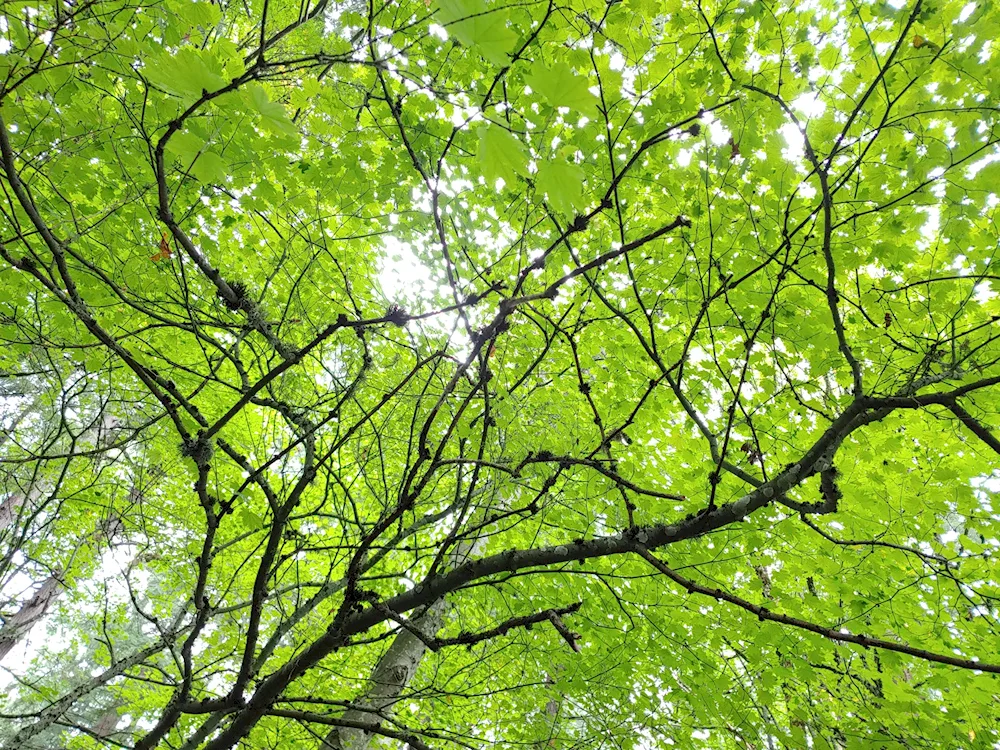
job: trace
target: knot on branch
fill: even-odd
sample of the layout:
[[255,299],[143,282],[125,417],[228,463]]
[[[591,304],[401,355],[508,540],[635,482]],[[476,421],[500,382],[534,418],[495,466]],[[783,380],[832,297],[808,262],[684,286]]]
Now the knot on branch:
[[839,472],[835,466],[831,465],[829,468],[821,472],[820,477],[820,493],[826,505],[836,509],[838,501],[842,498],[842,493],[837,483]]
[[186,439],[181,443],[180,452],[182,456],[191,458],[199,468],[206,467],[211,458],[212,452],[212,448],[210,440],[200,431],[195,438]]
[[389,323],[401,327],[405,325],[409,321],[410,317],[406,310],[400,305],[393,303],[388,308],[384,318]]
[[296,360],[300,354],[300,350],[294,346],[281,342],[276,342],[275,349],[281,358],[285,360]]
[[253,305],[249,287],[242,282],[237,281],[229,284],[229,287],[232,292],[232,297],[225,295],[221,289],[217,291],[217,296],[226,308],[232,311],[246,310],[248,313]]
[[549,610],[548,614],[548,618],[558,633],[567,643],[574,652],[581,653],[581,648],[579,642],[581,636],[577,633],[570,631],[564,623],[558,613],[554,610]]

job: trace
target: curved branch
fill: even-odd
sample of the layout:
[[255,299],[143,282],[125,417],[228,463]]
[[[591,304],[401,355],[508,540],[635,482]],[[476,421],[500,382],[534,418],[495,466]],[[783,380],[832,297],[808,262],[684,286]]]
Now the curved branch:
[[637,543],[634,550],[652,566],[689,592],[706,596],[732,604],[754,614],[760,619],[803,629],[836,641],[851,643],[865,647],[892,651],[930,662],[996,674],[1000,674],[1000,664],[983,663],[973,659],[966,659],[955,657],[863,635],[857,635],[819,625],[805,620],[774,612],[722,590],[705,587],[681,576],[651,554],[647,548]]

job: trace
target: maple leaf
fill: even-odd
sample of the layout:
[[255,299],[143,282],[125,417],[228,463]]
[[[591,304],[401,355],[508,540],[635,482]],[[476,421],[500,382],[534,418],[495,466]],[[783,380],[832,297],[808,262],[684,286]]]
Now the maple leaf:
[[161,233],[161,239],[159,245],[158,252],[151,257],[152,262],[159,262],[165,260],[170,260],[172,257],[172,249],[168,241],[166,233]]

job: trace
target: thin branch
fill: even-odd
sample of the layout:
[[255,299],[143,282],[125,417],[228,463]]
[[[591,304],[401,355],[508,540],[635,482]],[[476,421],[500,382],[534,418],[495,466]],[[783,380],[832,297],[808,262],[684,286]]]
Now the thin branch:
[[955,657],[863,635],[856,635],[840,630],[819,625],[805,620],[774,612],[722,590],[708,588],[681,576],[651,554],[647,548],[640,544],[635,544],[635,551],[652,566],[689,592],[709,597],[732,604],[757,616],[760,620],[774,622],[802,629],[823,636],[832,640],[860,645],[866,648],[875,648],[892,651],[930,662],[996,674],[1000,674],[1000,664],[983,663],[978,660]]

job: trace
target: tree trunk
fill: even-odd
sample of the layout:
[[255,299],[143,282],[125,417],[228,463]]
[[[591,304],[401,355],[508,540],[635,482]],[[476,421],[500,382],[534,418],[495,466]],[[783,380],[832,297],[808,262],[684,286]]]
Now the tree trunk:
[[27,493],[19,492],[15,492],[9,495],[0,505],[0,532],[12,525],[18,514],[19,509],[24,505],[26,501],[33,503],[41,496],[41,492],[33,484],[29,489]]
[[[372,674],[368,691],[356,701],[357,708],[350,709],[342,715],[342,719],[378,725],[380,719],[371,712],[390,708],[406,687],[416,672],[427,647],[420,639],[408,630],[403,630],[397,634],[389,648],[378,662]],[[352,728],[334,728],[327,734],[320,747],[324,749],[345,750],[366,750],[372,733]],[[434,603],[422,616],[411,621],[413,626],[433,638],[443,625],[447,606],[446,600],[442,599]]]
[[[46,579],[29,600],[23,604],[17,612],[8,618],[0,629],[0,661],[4,658],[24,636],[33,625],[45,615],[53,601],[62,593],[61,571],[57,571]],[[99,542],[102,538],[111,543],[125,530],[121,517],[113,512],[98,522],[97,528],[80,542],[80,546]],[[13,509],[23,504],[23,495],[10,496],[0,508],[0,522],[4,517],[4,511],[18,497],[22,498]],[[33,488],[29,496],[36,491]]]
[[59,594],[62,584],[58,576],[54,574],[49,576],[29,600],[23,604],[17,612],[6,620],[0,631],[0,661],[4,658],[27,632],[33,624],[43,617],[52,602]]
[[[403,692],[415,674],[427,649],[425,643],[408,629],[401,629],[376,665],[372,673],[368,690],[354,702],[355,708],[348,709],[341,718],[354,722],[361,722],[378,725],[382,721],[373,711],[380,712],[391,707]],[[370,732],[354,728],[334,727],[320,743],[320,750],[366,750],[372,736]],[[410,625],[426,636],[434,638],[444,625],[449,607],[446,599],[440,599],[429,606],[424,613],[410,621]],[[481,546],[482,538],[457,542],[448,556],[448,566],[453,567],[462,564]],[[496,506],[489,502],[477,515],[472,525],[478,525]],[[488,488],[483,494],[492,491]]]

